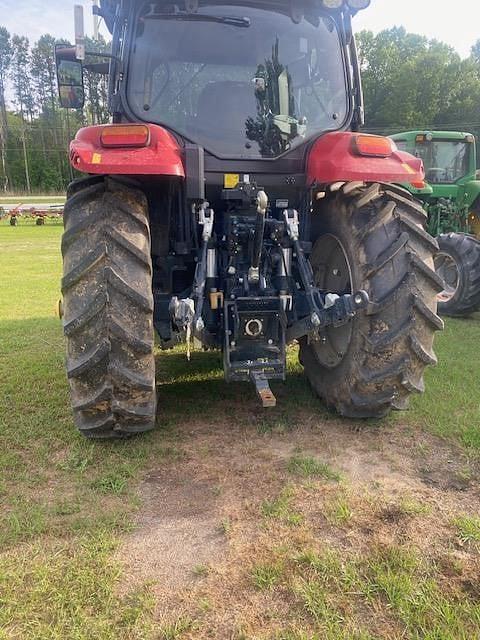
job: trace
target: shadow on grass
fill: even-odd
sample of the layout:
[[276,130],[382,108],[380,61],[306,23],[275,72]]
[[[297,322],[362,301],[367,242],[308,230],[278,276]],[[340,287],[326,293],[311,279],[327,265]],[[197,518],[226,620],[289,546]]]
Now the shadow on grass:
[[[154,435],[155,443],[199,422],[220,430],[237,425],[262,433],[292,430],[306,423],[315,425],[338,419],[338,414],[328,410],[313,393],[298,361],[296,349],[289,349],[287,378],[286,382],[272,381],[271,388],[277,399],[277,407],[270,409],[263,408],[252,383],[244,382],[227,383],[224,379],[222,353],[194,351],[188,362],[184,346],[174,350],[156,353],[158,400],[157,429]],[[4,406],[0,408],[0,415],[5,421],[5,433],[9,433],[19,442],[26,438],[36,437],[48,442],[53,438],[66,444],[75,440],[64,361],[64,344],[60,320],[53,318],[36,318],[20,321],[0,320],[0,329],[3,337],[0,352],[0,372],[5,380],[3,387]],[[346,420],[346,428],[360,426],[359,422]]]
[[[202,422],[212,426],[217,425],[219,430],[227,429],[231,426],[241,426],[253,431],[264,433],[275,431],[290,431],[300,426],[308,416],[314,424],[317,420],[322,423],[338,419],[338,415],[328,410],[313,393],[306,378],[296,361],[296,352],[292,351],[290,355],[286,382],[272,381],[271,388],[277,399],[277,407],[268,409],[263,408],[252,383],[238,382],[227,383],[224,378],[221,353],[194,353],[192,359],[189,363],[184,352],[176,351],[165,354],[160,354],[157,359],[158,409],[157,424],[161,431],[186,424],[191,425]],[[354,421],[345,421],[349,424]]]

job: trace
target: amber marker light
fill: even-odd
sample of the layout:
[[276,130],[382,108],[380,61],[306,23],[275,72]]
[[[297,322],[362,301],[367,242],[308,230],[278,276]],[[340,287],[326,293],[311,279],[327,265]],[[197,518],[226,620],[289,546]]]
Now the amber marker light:
[[391,156],[395,148],[394,143],[388,138],[380,136],[366,135],[361,134],[354,137],[353,142],[353,150],[359,155],[364,156],[385,158]]
[[109,125],[103,128],[100,139],[102,146],[107,148],[124,147],[144,147],[148,145],[150,141],[150,131],[147,125],[134,124],[130,125]]

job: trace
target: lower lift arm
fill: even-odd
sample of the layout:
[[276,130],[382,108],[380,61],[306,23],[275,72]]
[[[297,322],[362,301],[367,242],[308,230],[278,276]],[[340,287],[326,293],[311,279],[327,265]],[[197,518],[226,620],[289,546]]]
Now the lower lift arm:
[[298,321],[287,329],[286,338],[287,343],[328,326],[341,326],[347,323],[355,316],[357,312],[367,307],[369,302],[368,292],[362,290],[357,292],[336,297],[330,305],[326,304],[326,300],[322,301],[320,293],[314,283],[314,277],[311,266],[305,255],[299,240],[299,219],[297,210],[290,209],[283,211],[288,234],[292,242],[297,259],[297,263],[300,279],[305,292],[310,314],[309,316]]

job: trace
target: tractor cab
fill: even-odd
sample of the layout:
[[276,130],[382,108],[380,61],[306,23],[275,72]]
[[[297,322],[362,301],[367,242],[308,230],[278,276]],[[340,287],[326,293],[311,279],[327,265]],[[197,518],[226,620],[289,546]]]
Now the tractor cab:
[[480,235],[480,182],[477,178],[477,161],[475,137],[471,134],[462,132],[414,131],[391,136],[398,147],[423,160],[427,184],[425,190],[414,194],[426,201],[432,214],[431,221],[435,226],[431,227],[431,231],[435,236],[447,231],[470,231],[476,235]]
[[[320,0],[306,3],[294,1],[219,2],[214,0],[159,1],[153,2],[104,0],[96,10],[113,32],[112,62],[109,69],[111,84],[110,102],[115,121],[143,122],[163,126],[182,144],[196,144],[213,157],[248,161],[281,158],[325,132],[359,128],[363,121],[363,108],[351,19],[359,9],[367,7],[371,0]],[[61,101],[68,107],[78,107],[81,94],[71,50],[62,46],[57,49]],[[73,81],[64,80],[69,74]]]
[[397,134],[391,137],[396,141],[398,147],[403,149],[422,159],[424,163],[427,182],[433,185],[453,185],[465,180],[475,179],[476,169],[476,153],[475,138],[472,134],[456,132],[412,132],[404,134]]
[[300,7],[272,8],[266,5],[240,6],[213,3],[208,0],[200,2],[195,12],[188,12],[183,6],[149,2],[139,7],[132,32],[132,52],[129,59],[124,99],[136,119],[164,125],[186,140],[196,143],[217,157],[252,159],[277,158],[323,132],[341,129],[351,116],[349,89],[342,46],[345,36],[342,25],[318,5],[302,15]]

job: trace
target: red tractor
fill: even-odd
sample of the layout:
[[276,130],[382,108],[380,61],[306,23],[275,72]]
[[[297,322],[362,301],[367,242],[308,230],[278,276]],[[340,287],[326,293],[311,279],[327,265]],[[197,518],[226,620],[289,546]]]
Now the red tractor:
[[[394,409],[406,409],[410,394],[424,391],[424,367],[436,363],[432,339],[443,323],[437,315],[436,299],[443,286],[432,265],[437,243],[425,230],[426,216],[422,208],[398,183],[424,183],[423,161],[397,149],[393,140],[358,133],[363,121],[362,90],[351,17],[370,4],[367,0],[102,0],[96,12],[103,17],[114,38],[108,65],[98,62],[89,67],[109,73],[111,124],[81,129],[71,145],[70,159],[74,168],[88,175],[70,185],[64,218],[63,255],[64,330],[67,340],[67,367],[76,424],[86,436],[96,438],[121,437],[153,429],[157,413],[154,349],[154,330],[163,349],[170,349],[183,340],[222,350],[226,381],[251,381],[265,407],[276,403],[268,381],[286,379],[286,345],[298,340],[301,363],[312,388],[327,405],[350,418],[381,418]],[[82,63],[84,52],[80,25],[76,47],[58,47],[57,58],[60,93],[64,106],[77,108],[83,104]]]

